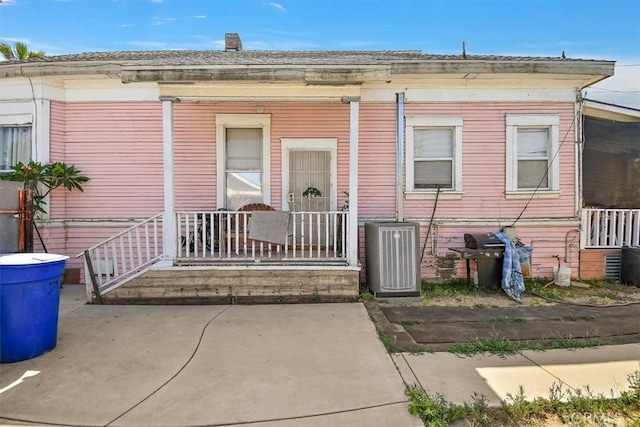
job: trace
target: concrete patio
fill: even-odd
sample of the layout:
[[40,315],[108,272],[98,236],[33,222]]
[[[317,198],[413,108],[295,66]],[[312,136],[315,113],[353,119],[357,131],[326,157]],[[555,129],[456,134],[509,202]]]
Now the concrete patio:
[[[179,306],[112,306],[84,305],[84,287],[65,285],[62,294],[57,348],[46,354],[26,361],[0,365],[0,425],[124,426],[223,426],[227,425],[284,426],[417,426],[423,423],[408,414],[404,385],[421,384],[429,394],[441,393],[449,402],[470,402],[473,392],[485,395],[493,407],[523,384],[527,397],[548,396],[551,385],[561,383],[574,389],[589,385],[595,392],[615,395],[628,387],[626,376],[640,368],[640,343],[586,349],[527,352],[507,357],[484,355],[461,357],[448,353],[388,355],[362,304]],[[34,375],[17,382],[28,371]]]

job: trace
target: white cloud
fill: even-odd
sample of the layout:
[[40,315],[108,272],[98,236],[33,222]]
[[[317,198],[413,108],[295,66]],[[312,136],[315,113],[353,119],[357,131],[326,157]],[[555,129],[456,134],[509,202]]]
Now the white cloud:
[[273,2],[271,2],[267,5],[274,9],[280,12],[285,13],[286,13],[286,9],[281,4]]
[[163,3],[164,0],[150,0],[151,3],[159,4]]
[[193,16],[192,17],[192,18],[197,19],[205,19],[208,17],[205,15],[195,15]]
[[125,24],[120,24],[119,27],[121,28],[132,27],[133,25],[134,24],[123,23]]
[[152,18],[151,23],[151,25],[157,26],[162,25],[166,25],[174,23],[178,19],[176,18]]
[[7,6],[14,5],[16,4],[15,0],[0,0],[0,6]]

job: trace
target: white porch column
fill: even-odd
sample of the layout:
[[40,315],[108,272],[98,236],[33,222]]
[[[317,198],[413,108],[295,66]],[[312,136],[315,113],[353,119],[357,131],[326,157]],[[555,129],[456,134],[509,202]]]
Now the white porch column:
[[348,261],[350,266],[357,266],[358,264],[358,226],[358,172],[359,116],[359,98],[351,99],[350,100],[350,124],[349,167],[349,216],[347,236],[348,236]]
[[175,259],[177,255],[177,240],[175,210],[174,171],[173,130],[173,99],[162,98],[163,116],[163,161],[164,207],[163,230],[163,258],[169,261]]

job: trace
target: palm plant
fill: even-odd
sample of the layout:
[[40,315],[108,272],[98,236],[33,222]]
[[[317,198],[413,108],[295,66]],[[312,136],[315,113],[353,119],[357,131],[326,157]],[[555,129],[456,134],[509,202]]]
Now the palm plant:
[[20,60],[38,58],[43,58],[46,54],[42,51],[30,51],[28,47],[25,42],[16,41],[13,46],[7,43],[0,43],[0,54],[3,56],[5,60]]
[[[34,211],[46,214],[46,198],[55,188],[63,187],[69,191],[76,190],[83,191],[82,184],[86,183],[89,179],[73,166],[60,162],[56,162],[43,164],[39,162],[31,161],[27,164],[20,162],[11,167],[11,170],[7,173],[0,174],[0,180],[17,181],[22,182],[24,188],[32,191],[32,202]],[[41,236],[34,221],[33,225],[37,233],[45,252],[47,251]]]

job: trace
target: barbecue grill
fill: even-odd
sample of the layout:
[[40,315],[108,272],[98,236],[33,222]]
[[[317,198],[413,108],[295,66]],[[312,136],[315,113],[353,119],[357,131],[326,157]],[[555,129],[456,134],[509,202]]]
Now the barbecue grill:
[[477,267],[477,286],[489,289],[499,289],[501,285],[503,262],[505,246],[493,233],[481,233],[479,234],[464,234],[465,248],[448,248],[451,250],[459,253],[461,258],[466,260],[467,276],[467,281],[470,285],[471,279],[471,274],[470,261],[475,259]]

